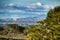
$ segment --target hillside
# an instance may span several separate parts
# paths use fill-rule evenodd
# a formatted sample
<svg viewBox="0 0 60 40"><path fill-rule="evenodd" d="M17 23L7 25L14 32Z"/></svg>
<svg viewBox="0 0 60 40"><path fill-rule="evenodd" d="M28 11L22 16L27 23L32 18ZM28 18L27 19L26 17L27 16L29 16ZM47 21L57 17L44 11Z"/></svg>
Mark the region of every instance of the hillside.
<svg viewBox="0 0 60 40"><path fill-rule="evenodd" d="M21 38L19 37L24 38L28 38L25 40L60 40L60 6L55 7L54 9L50 9L48 12L46 19L42 21L40 21L36 22L41 24L37 25L32 25L32 26L28 28L22 27L16 24L12 24L6 25L9 27L6 28L0 27L0 37L4 36L5 37L12 37L10 38L14 37Z"/></svg>
<svg viewBox="0 0 60 40"><path fill-rule="evenodd" d="M26 34L27 32L27 37L28 39L26 40L60 40L60 6L55 7L54 9L50 9L50 12L49 10L46 18L46 19L42 21L37 22L41 24L40 25L32 26L28 29L25 30Z"/></svg>

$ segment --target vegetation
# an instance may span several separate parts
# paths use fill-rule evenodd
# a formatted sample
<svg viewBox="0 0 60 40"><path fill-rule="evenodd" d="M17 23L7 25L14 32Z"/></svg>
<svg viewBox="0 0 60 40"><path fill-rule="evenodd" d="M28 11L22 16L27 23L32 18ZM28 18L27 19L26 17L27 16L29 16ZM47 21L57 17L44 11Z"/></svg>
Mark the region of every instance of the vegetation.
<svg viewBox="0 0 60 40"><path fill-rule="evenodd" d="M22 33L24 37L25 35L27 39L28 40L60 40L60 6L58 6L53 9L50 9L50 10L47 15L46 19L42 21L39 21L37 22L41 24L39 25L32 26L28 28L26 28L22 27L15 24L10 24L6 26L9 26L5 29L0 27L0 32L1 30L0 35L4 34L2 35L7 35L8 34L9 35L14 33L14 35L20 35ZM20 37L22 36L18 36Z"/></svg>
<svg viewBox="0 0 60 40"><path fill-rule="evenodd" d="M56 7L55 8L50 10L47 15L46 19L42 21L37 22L41 24L36 26L31 27L25 31L27 33L27 37L28 39L26 40L60 40L60 6Z"/></svg>
<svg viewBox="0 0 60 40"><path fill-rule="evenodd" d="M3 28L0 28L0 30L3 30L3 31L0 31L0 36L11 37L18 37L23 36L22 33L23 35L23 31L25 28L20 26L16 24L9 24L8 23L7 28L4 29L4 31Z"/></svg>
<svg viewBox="0 0 60 40"><path fill-rule="evenodd" d="M2 27L0 27L0 31L3 31L5 29Z"/></svg>

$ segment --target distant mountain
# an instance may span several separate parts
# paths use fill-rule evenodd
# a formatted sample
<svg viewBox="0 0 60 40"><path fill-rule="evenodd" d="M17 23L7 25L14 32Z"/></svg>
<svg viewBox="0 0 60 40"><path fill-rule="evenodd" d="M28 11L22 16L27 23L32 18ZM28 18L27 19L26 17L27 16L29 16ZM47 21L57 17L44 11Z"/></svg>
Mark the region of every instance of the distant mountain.
<svg viewBox="0 0 60 40"><path fill-rule="evenodd" d="M18 18L16 19L12 18L0 19L0 24L16 24L24 26L33 25L37 25L38 18L39 19L41 18L33 17L28 17L26 18Z"/></svg>

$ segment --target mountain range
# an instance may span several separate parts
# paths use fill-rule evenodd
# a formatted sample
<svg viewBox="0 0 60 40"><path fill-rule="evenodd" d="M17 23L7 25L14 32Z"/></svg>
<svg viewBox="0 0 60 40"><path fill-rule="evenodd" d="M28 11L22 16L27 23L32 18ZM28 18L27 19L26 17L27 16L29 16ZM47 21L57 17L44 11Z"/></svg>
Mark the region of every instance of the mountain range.
<svg viewBox="0 0 60 40"><path fill-rule="evenodd" d="M0 25L3 24L17 24L21 26L26 26L33 25L37 25L38 24L37 21L42 19L38 18L39 17L28 17L26 18L16 18L18 19L10 18L0 19Z"/></svg>

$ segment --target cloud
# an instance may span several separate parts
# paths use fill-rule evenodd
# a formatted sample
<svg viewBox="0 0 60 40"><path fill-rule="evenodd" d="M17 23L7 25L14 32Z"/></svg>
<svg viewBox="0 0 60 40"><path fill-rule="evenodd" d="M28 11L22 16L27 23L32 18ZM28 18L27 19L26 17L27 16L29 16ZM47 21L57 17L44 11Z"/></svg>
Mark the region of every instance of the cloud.
<svg viewBox="0 0 60 40"><path fill-rule="evenodd" d="M16 4L11 3L9 4L7 5L9 6L14 6Z"/></svg>
<svg viewBox="0 0 60 40"><path fill-rule="evenodd" d="M6 5L1 8L3 10L0 10L0 12L6 11L9 12L46 12L50 9L55 7L52 5L45 5L39 2L36 3L27 5L23 5L23 6L11 3Z"/></svg>
<svg viewBox="0 0 60 40"><path fill-rule="evenodd" d="M28 5L27 7L30 8L34 8L42 6L43 5L39 2L36 2L38 3Z"/></svg>
<svg viewBox="0 0 60 40"><path fill-rule="evenodd" d="M7 9L5 10L0 10L0 12L12 12L10 13L19 12L25 12L21 10L11 10Z"/></svg>
<svg viewBox="0 0 60 40"><path fill-rule="evenodd" d="M10 12L24 12L21 10L7 10Z"/></svg>
<svg viewBox="0 0 60 40"><path fill-rule="evenodd" d="M47 9L51 9L55 7L55 4L54 6L52 5L43 5L43 7Z"/></svg>
<svg viewBox="0 0 60 40"><path fill-rule="evenodd" d="M42 13L35 13L39 15Z"/></svg>

